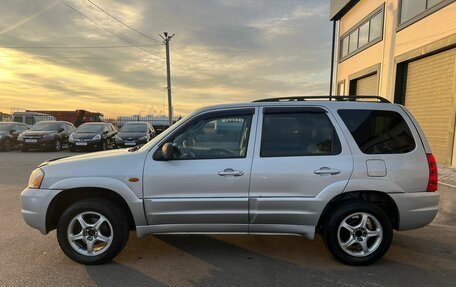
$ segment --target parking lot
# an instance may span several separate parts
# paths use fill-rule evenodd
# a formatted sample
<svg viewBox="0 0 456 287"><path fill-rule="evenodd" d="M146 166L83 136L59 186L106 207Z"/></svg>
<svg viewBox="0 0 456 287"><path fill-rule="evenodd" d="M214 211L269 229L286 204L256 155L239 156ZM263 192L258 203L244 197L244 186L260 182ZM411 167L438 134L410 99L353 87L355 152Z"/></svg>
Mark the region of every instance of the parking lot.
<svg viewBox="0 0 456 287"><path fill-rule="evenodd" d="M292 236L247 236L241 235L219 236L172 235L162 236L151 236L138 241L133 232L125 249L112 263L100 266L85 266L77 264L67 258L59 248L54 231L45 237L25 224L20 213L19 194L27 184L28 176L35 166L46 159L73 154L66 151L58 153L48 152L34 152L24 153L14 151L0 154L0 286L47 286L51 285L70 286L278 286L332 286L336 285L357 286L456 286L456 188L440 184L441 200L440 214L432 224L419 230L395 233L392 247L383 259L373 265L365 267L352 267L343 265L334 259L325 248L319 236L314 241Z"/></svg>

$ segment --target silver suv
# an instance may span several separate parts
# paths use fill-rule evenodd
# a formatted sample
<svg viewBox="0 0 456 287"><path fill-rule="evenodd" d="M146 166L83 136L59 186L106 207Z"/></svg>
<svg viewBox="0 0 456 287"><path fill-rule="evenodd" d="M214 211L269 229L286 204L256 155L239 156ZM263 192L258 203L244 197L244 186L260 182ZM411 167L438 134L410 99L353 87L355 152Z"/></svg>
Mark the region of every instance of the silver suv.
<svg viewBox="0 0 456 287"><path fill-rule="evenodd" d="M59 245L68 257L83 264L101 264L115 257L127 243L129 232L135 229L138 239L150 234L175 233L205 233L286 234L303 236L310 239L319 231L331 253L342 262L353 265L367 265L381 258L390 246L394 229L401 231L423 227L433 220L438 211L437 166L425 136L417 122L405 107L390 103L379 97L333 97L328 100L304 97L259 100L252 103L215 106L201 109L183 119L142 147L89 154L48 161L40 165L31 175L28 187L21 194L22 213L26 223L46 234L56 228Z"/></svg>

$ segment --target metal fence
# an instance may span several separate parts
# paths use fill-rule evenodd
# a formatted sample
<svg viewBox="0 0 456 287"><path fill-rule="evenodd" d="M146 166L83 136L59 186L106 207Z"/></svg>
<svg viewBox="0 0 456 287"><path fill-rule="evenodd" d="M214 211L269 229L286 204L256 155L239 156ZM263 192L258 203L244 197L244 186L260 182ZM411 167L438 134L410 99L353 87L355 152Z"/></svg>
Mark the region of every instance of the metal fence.
<svg viewBox="0 0 456 287"><path fill-rule="evenodd" d="M169 118L165 116L156 116L152 115L142 116L138 115L130 116L122 116L104 115L103 120L105 122L111 123L118 128L121 128L125 123L130 122L146 122L152 124L155 130L159 133L169 127ZM174 123L181 119L181 115L173 119L173 123Z"/></svg>

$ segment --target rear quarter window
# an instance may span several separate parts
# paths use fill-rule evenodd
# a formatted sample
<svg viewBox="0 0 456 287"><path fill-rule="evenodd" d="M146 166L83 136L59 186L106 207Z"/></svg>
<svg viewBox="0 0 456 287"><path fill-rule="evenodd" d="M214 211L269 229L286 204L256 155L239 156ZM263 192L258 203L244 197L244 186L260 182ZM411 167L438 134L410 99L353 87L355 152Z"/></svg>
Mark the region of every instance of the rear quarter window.
<svg viewBox="0 0 456 287"><path fill-rule="evenodd" d="M338 113L344 122L361 151L366 154L396 154L407 153L415 149L415 142L409 127L403 118L399 113L393 111L375 110L361 110L352 109L348 110L339 110Z"/></svg>

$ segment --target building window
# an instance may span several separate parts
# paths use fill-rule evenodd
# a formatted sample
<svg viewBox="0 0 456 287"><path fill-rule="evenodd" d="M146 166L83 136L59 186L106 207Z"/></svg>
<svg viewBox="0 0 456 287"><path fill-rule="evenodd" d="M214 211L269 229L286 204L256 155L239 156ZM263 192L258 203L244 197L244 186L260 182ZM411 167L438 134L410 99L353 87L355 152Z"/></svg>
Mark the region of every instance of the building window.
<svg viewBox="0 0 456 287"><path fill-rule="evenodd" d="M403 28L419 20L437 10L455 1L456 0L401 0L400 3L399 24L399 28Z"/></svg>
<svg viewBox="0 0 456 287"><path fill-rule="evenodd" d="M340 38L340 60L342 61L360 51L365 49L378 42L382 40L383 30L384 6L382 5L362 21L351 29Z"/></svg>

